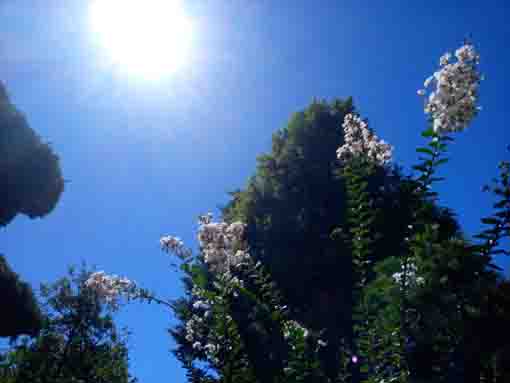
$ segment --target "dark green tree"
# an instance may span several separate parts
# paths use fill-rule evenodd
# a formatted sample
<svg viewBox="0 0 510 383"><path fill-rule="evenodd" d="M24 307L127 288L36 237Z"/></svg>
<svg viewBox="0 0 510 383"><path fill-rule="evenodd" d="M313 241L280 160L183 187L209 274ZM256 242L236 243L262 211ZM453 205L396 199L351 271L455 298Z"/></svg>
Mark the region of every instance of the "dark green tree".
<svg viewBox="0 0 510 383"><path fill-rule="evenodd" d="M0 365L0 382L5 383L27 382L40 383L76 382L99 383L123 383L134 382L128 372L128 351L123 334L116 329L110 312L106 308L96 292L86 287L84 283L90 274L84 267L79 272L71 268L68 275L52 284L41 286L44 311L44 324L38 336L32 339L26 338L15 340L9 351L2 355L2 361Z"/></svg>
<svg viewBox="0 0 510 383"><path fill-rule="evenodd" d="M488 382L493 381L496 383L504 383L510 381L510 337L507 328L510 318L510 282L506 279L500 281L495 289L491 290L487 300L487 309L483 323L478 327L483 328L485 337L486 348L492 351L489 358L486 359L486 363L484 367L484 373Z"/></svg>
<svg viewBox="0 0 510 383"><path fill-rule="evenodd" d="M43 217L52 211L57 203L64 188L64 184L58 158L49 145L43 142L39 136L31 129L25 117L10 101L4 86L0 81L0 228L10 223L16 215L23 214L31 218ZM0 284L3 293L0 299L0 307L3 314L0 317L0 336L14 336L22 334L34 334L40 326L40 321L34 298L28 285L21 282L8 266L3 257L0 261Z"/></svg>
<svg viewBox="0 0 510 383"><path fill-rule="evenodd" d="M345 240L350 228L346 219L347 206L345 181L335 151L344 143L342 125L345 115L354 111L352 100L315 101L303 111L293 115L288 126L274 133L271 153L259 156L256 174L250 178L245 189L231 193L233 199L222 209L225 221L241 220L248 224L248 241L252 255L266 266L295 316L310 328L318 331L324 329L328 344L323 354L324 367L331 379L338 374L340 338L352 338L352 256ZM404 238L409 234L408 224L412 223L416 197L411 189L401 185L410 183L398 168L376 167L367 180L366 190L374 208L379 211L370 229L375 234L370 262L374 264L388 257L399 255ZM440 228L441 237L448 238L460 230L453 215L431 203L429 213ZM369 282L375 275L370 267L367 276ZM427 201L417 200L423 204Z"/></svg>
<svg viewBox="0 0 510 383"><path fill-rule="evenodd" d="M7 337L21 334L36 335L42 324L42 318L41 313L31 288L28 284L20 280L18 276L10 267L4 257L0 254L0 291L2 291L2 297L1 301L2 312L0 322L0 337Z"/></svg>
<svg viewBox="0 0 510 383"><path fill-rule="evenodd" d="M5 226L18 214L24 214L31 218L43 217L52 211L56 205L64 188L64 181L62 177L58 156L54 153L49 144L43 142L29 125L25 117L10 101L4 85L0 83L0 183L2 187L0 191L0 226Z"/></svg>
<svg viewBox="0 0 510 383"><path fill-rule="evenodd" d="M441 237L440 228L427 212L430 205L424 204L421 208L415 203L416 219L408 238L404 243L413 263L418 266L420 282L411 274L406 295L402 294L402 288L391 281L400 269L401 262L395 257L391 257L376 265L378 277L368 288L368 296L374 311L371 316L377 319L369 324L379 334L388 334L402 326L401 315L405 315L406 360L409 364L412 382L458 382L501 381L507 372L504 367L505 351L509 343L502 327L508 317L509 308L507 281L497 272L502 270L493 264L492 255L509 254L501 245L501 241L510 235L510 164L504 161L499 164L500 176L494 180L493 191L496 197L493 214L481 221L488 227L473 240L465 240L461 233L447 238ZM418 152L431 156L415 167L420 173L415 186L421 195L432 201L438 196L426 186L439 179L432 177L436 166L447 161L442 155L446 149L446 142L453 139L430 130L423 133L424 137L432 137L429 148L419 148ZM388 354L378 353L382 366L388 359ZM379 337L370 345L383 344L383 337Z"/></svg>

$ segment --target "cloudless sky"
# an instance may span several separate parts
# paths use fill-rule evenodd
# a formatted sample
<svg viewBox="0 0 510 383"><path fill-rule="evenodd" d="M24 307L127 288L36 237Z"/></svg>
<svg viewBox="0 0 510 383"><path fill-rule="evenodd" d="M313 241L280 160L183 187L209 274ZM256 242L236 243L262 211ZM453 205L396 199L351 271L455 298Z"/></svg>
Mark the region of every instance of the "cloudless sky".
<svg viewBox="0 0 510 383"><path fill-rule="evenodd" d="M177 298L182 291L178 276L170 269L168 256L160 251L159 239L162 234L179 235L190 247L196 247L197 214L214 211L228 200L227 192L243 186L255 169L257 155L270 150L272 132L284 126L292 113L306 107L314 98L353 97L357 108L381 137L395 145L395 160L409 169L416 161L415 147L424 143L419 133L425 126L422 101L415 92L437 67L440 54L457 48L470 33L481 54L481 68L487 77L481 87L482 111L468 130L458 136L450 151L451 161L441 169L447 180L437 187L443 204L453 208L468 235L480 230L479 218L490 214L490 196L479 189L497 175L497 162L510 156L505 149L510 140L506 124L510 60L508 50L510 13L506 1L384 1L190 0L184 3L195 29L192 56L186 67L171 77L152 83L124 73L112 65L89 31L87 0L4 0L0 2L0 80L5 81L13 103L26 115L30 125L59 153L64 176L69 182L56 209L46 218L34 221L19 216L0 233L0 247L15 271L36 287L65 275L68 266L84 261L108 272L127 276L166 298ZM175 345L165 330L175 322L170 312L157 305L133 304L121 310L117 322L133 331L129 342L132 372L143 383L166 381L185 382L184 372L169 350ZM508 262L500 258L497 263L506 269Z"/></svg>

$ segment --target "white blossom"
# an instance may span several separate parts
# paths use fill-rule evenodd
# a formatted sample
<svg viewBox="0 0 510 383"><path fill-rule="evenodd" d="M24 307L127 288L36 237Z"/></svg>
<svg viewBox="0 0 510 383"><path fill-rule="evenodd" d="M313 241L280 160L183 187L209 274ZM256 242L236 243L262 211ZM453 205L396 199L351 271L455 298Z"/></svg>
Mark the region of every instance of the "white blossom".
<svg viewBox="0 0 510 383"><path fill-rule="evenodd" d="M245 225L240 222L236 222L229 224L225 222L213 222L211 213L200 217L199 220L198 240L205 260L211 270L221 273L228 273L231 267L235 268L244 265L250 258L248 251L244 248L243 237L245 229Z"/></svg>
<svg viewBox="0 0 510 383"><path fill-rule="evenodd" d="M216 345L209 343L204 347L207 353L212 354L216 351L217 347Z"/></svg>
<svg viewBox="0 0 510 383"><path fill-rule="evenodd" d="M102 271L91 273L85 283L85 287L89 288L96 292L101 299L113 309L117 309L119 304L119 300L122 295L129 299L138 296L138 290L136 283L124 277L120 277L115 275L109 275Z"/></svg>
<svg viewBox="0 0 510 383"><path fill-rule="evenodd" d="M416 285L420 286L425 283L425 279L420 276L416 276L418 270L414 263L408 263L407 272L406 282L405 286ZM404 275L405 268L403 264L401 267L401 272L394 273L392 276L397 284L401 284L402 279Z"/></svg>
<svg viewBox="0 0 510 383"><path fill-rule="evenodd" d="M391 160L392 154L392 147L383 140L381 140L368 128L368 124L359 117L353 114L347 114L344 119L343 125L344 133L344 143L337 151L337 157L343 162L348 161L354 157L364 155L370 160L382 165L386 164Z"/></svg>
<svg viewBox="0 0 510 383"><path fill-rule="evenodd" d="M163 250L169 253L173 253L178 257L182 259L186 259L187 257L191 255L190 251L184 247L184 243L179 237L169 236L164 236L160 239L160 243Z"/></svg>
<svg viewBox="0 0 510 383"><path fill-rule="evenodd" d="M480 58L479 57L472 44L465 44L458 49L456 50L455 55L459 61L476 61Z"/></svg>
<svg viewBox="0 0 510 383"><path fill-rule="evenodd" d="M216 308L224 306L228 295L237 296L239 288L244 287L244 282L235 270L246 264L253 264L244 238L245 226L242 222L229 223L223 222L213 222L213 214L209 213L199 216L197 236L202 257L210 272L215 277L212 281L213 286L218 290L218 294L211 295L207 290L196 285L192 285L190 304L194 310L185 323L184 334L185 340L195 349L204 351L210 362L217 363L217 354L220 349L223 351L232 349L233 342L238 340L225 337L218 332L215 322L219 318L212 314ZM190 250L185 250L182 242L178 237L168 236L161 239L163 249L176 254L188 262L193 261ZM233 322L233 318L228 314L220 319L228 324Z"/></svg>
<svg viewBox="0 0 510 383"><path fill-rule="evenodd" d="M211 222L213 217L212 213L207 213L207 214L199 216L199 225L207 224Z"/></svg>
<svg viewBox="0 0 510 383"><path fill-rule="evenodd" d="M200 300L193 303L193 307L197 309L202 309L206 310L210 308L210 306L206 303Z"/></svg>
<svg viewBox="0 0 510 383"><path fill-rule="evenodd" d="M198 342L194 342L192 346L194 348L192 349L196 349L201 350L202 349L202 345L201 343L197 341Z"/></svg>
<svg viewBox="0 0 510 383"><path fill-rule="evenodd" d="M424 112L432 117L434 131L439 133L463 131L476 115L480 108L477 104L478 100L478 89L482 77L477 68L479 57L472 44L467 43L455 51L456 62L451 62L452 56L449 52L440 58L440 69L427 79L424 83L424 89L417 90L420 96L426 96L426 91L431 85L435 85L425 100Z"/></svg>
<svg viewBox="0 0 510 383"><path fill-rule="evenodd" d="M449 52L447 52L442 56L440 58L440 66L444 66L448 64L452 56L453 55Z"/></svg>
<svg viewBox="0 0 510 383"><path fill-rule="evenodd" d="M320 347L324 347L327 346L327 342L321 339L318 340L318 344Z"/></svg>
<svg viewBox="0 0 510 383"><path fill-rule="evenodd" d="M431 76L427 78L424 83L424 87L427 88L428 88L430 84L431 84L434 79L434 76ZM425 94L425 90L421 90L423 91L423 94Z"/></svg>
<svg viewBox="0 0 510 383"><path fill-rule="evenodd" d="M288 338L291 334L291 332L293 332L297 330L301 332L305 338L309 336L309 330L298 322L294 320L289 320L285 322L284 323L283 328L283 332L284 338Z"/></svg>

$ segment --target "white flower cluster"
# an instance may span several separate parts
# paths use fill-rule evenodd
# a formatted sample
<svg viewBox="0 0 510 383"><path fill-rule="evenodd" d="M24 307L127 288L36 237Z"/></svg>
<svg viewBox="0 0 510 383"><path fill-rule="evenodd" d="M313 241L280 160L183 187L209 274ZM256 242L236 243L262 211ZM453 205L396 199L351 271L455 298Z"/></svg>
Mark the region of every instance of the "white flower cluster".
<svg viewBox="0 0 510 383"><path fill-rule="evenodd" d="M235 222L231 224L223 222L217 223L212 221L212 215L208 214L199 217L199 221L198 240L206 262L212 271L216 271L220 273L228 273L231 267L237 267L246 263L250 258L249 254L244 246L242 237L246 226L240 222Z"/></svg>
<svg viewBox="0 0 510 383"><path fill-rule="evenodd" d="M368 124L358 116L351 114L347 114L344 119L342 126L344 130L344 143L337 151L337 157L343 162L348 161L354 157L361 155L367 156L370 160L382 165L391 161L392 155L392 146L381 140L368 128Z"/></svg>
<svg viewBox="0 0 510 383"><path fill-rule="evenodd" d="M214 362L218 362L217 353L220 349L220 343L223 339L223 337L217 335L210 331L208 333L206 324L203 318L197 315L193 315L186 323L186 340L192 344L192 348L199 351L204 351L207 356Z"/></svg>
<svg viewBox="0 0 510 383"><path fill-rule="evenodd" d="M282 327L284 339L288 342L292 350L296 350L296 346L295 342L301 342L304 337L307 341L312 340L315 344L315 350L318 351L322 348L327 347L328 341L322 338L324 330L319 332L308 329L301 324L295 320L285 320Z"/></svg>
<svg viewBox="0 0 510 383"><path fill-rule="evenodd" d="M405 286L407 287L412 285L413 286L419 285L420 286L424 284L425 282L424 278L420 276L416 277L417 269L417 268L415 264L411 263L408 264L407 273L406 283ZM401 272L394 273L392 276L396 283L401 284L402 279L404 275L404 265L402 265L401 268Z"/></svg>
<svg viewBox="0 0 510 383"><path fill-rule="evenodd" d="M195 350L204 352L212 363L218 363L218 352L230 351L233 346L234 339L226 339L224 335L216 332L214 322L217 318L212 314L215 307L221 307L226 303L224 297L231 294L237 296L239 287L243 287L243 280L232 273L233 269L245 264L252 264L243 236L245 225L237 221L231 224L223 222L213 222L213 215L209 213L199 217L198 239L201 252L210 271L217 275L213 283L219 294L215 295L208 294L204 289L196 285L192 287L191 293L192 299L192 314L185 324L185 339ZM180 238L172 236L165 236L160 239L160 243L164 251L175 254L184 261L191 260L192 252L184 247L184 244ZM226 313L226 317L221 317L229 323L233 321L232 317Z"/></svg>
<svg viewBox="0 0 510 383"><path fill-rule="evenodd" d="M222 304L220 297L217 297L215 302L202 298L203 292L199 287L193 287L192 294L196 300L192 305L195 310L190 319L186 322L185 327L186 332L185 339L191 344L193 349L204 352L211 361L215 363L219 362L217 354L220 349L220 345L223 345L227 350L231 348L230 340L225 339L222 335L216 333L210 320L215 320L212 316L212 307L216 304ZM229 324L233 320L231 316L227 314L225 319Z"/></svg>
<svg viewBox="0 0 510 383"><path fill-rule="evenodd" d="M285 339L287 339L292 336L291 335L297 331L301 333L306 338L309 334L309 330L296 321L294 320L288 320L283 323L283 334Z"/></svg>
<svg viewBox="0 0 510 383"><path fill-rule="evenodd" d="M101 299L113 309L117 309L119 305L119 297L124 296L128 299L138 296L138 290L136 283L126 278L106 274L104 271L99 271L91 274L85 282L85 286L95 291Z"/></svg>
<svg viewBox="0 0 510 383"><path fill-rule="evenodd" d="M434 90L430 92L425 102L425 113L430 115L433 121L433 130L439 133L463 131L481 108L477 106L479 85L482 77L478 70L479 57L472 44L465 44L455 51L456 62L451 62L452 58L451 52L444 54L440 59L440 69L427 79L424 84L424 89L417 90L418 95L425 96L427 88L434 86Z"/></svg>
<svg viewBox="0 0 510 383"><path fill-rule="evenodd" d="M197 301L193 303L193 308L197 309L206 310L206 313L210 308L210 304L209 304L204 301L200 300Z"/></svg>
<svg viewBox="0 0 510 383"><path fill-rule="evenodd" d="M183 260L189 257L191 254L190 250L186 249L183 242L179 237L169 236L165 236L160 239L160 243L163 250L169 253L173 253L178 257Z"/></svg>

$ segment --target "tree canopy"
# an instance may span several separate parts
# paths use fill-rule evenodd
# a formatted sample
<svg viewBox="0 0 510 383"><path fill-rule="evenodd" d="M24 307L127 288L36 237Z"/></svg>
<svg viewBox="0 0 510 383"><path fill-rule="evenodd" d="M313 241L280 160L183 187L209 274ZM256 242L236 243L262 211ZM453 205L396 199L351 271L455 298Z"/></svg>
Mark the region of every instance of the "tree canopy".
<svg viewBox="0 0 510 383"><path fill-rule="evenodd" d="M51 212L56 205L64 188L64 181L62 177L58 156L54 153L49 144L43 142L29 125L25 117L10 101L5 86L0 83L0 183L2 187L0 191L0 226L5 226L18 214L24 214L31 218L42 217Z"/></svg>
<svg viewBox="0 0 510 383"><path fill-rule="evenodd" d="M336 348L339 337L349 334L351 327L352 258L342 239L342 233L335 229L341 228L346 234L349 230L346 220L345 180L340 176L341 168L336 156L336 151L344 142L342 125L345 115L354 111L352 99L342 100L337 99L330 102L315 100L304 110L294 114L286 127L276 132L273 136L271 153L259 155L256 173L250 178L245 189L231 193L233 199L222 209L225 221L240 220L248 224L247 239L253 256L268 266L277 285L292 305L298 317L311 328L328 330L328 340L332 350ZM381 210L371 230L380 233L375 245L377 252L373 254L373 263L400 252L400 246L412 217L412 195L402 184L409 183L410 179L403 176L399 168L378 167L367 183L375 207ZM459 233L459 227L450 211L431 205L430 213L441 226L442 237L446 238ZM330 363L335 366L337 358L333 356Z"/></svg>
<svg viewBox="0 0 510 383"><path fill-rule="evenodd" d="M20 280L18 275L11 269L4 256L0 255L0 291L2 291L1 305L2 309L2 313L0 321L0 337L16 336L22 334L26 334L35 335L41 327L42 323L41 313L30 285Z"/></svg>
<svg viewBox="0 0 510 383"><path fill-rule="evenodd" d="M85 282L91 273L84 268L77 272L71 268L68 275L51 284L41 286L44 311L44 320L42 328L38 336L32 339L25 338L15 342L11 350L2 356L0 367L0 382L5 383L27 382L40 383L74 382L101 383L122 383L135 382L128 374L128 363L127 348L123 334L117 330L110 312L105 307L95 291L86 287Z"/></svg>

